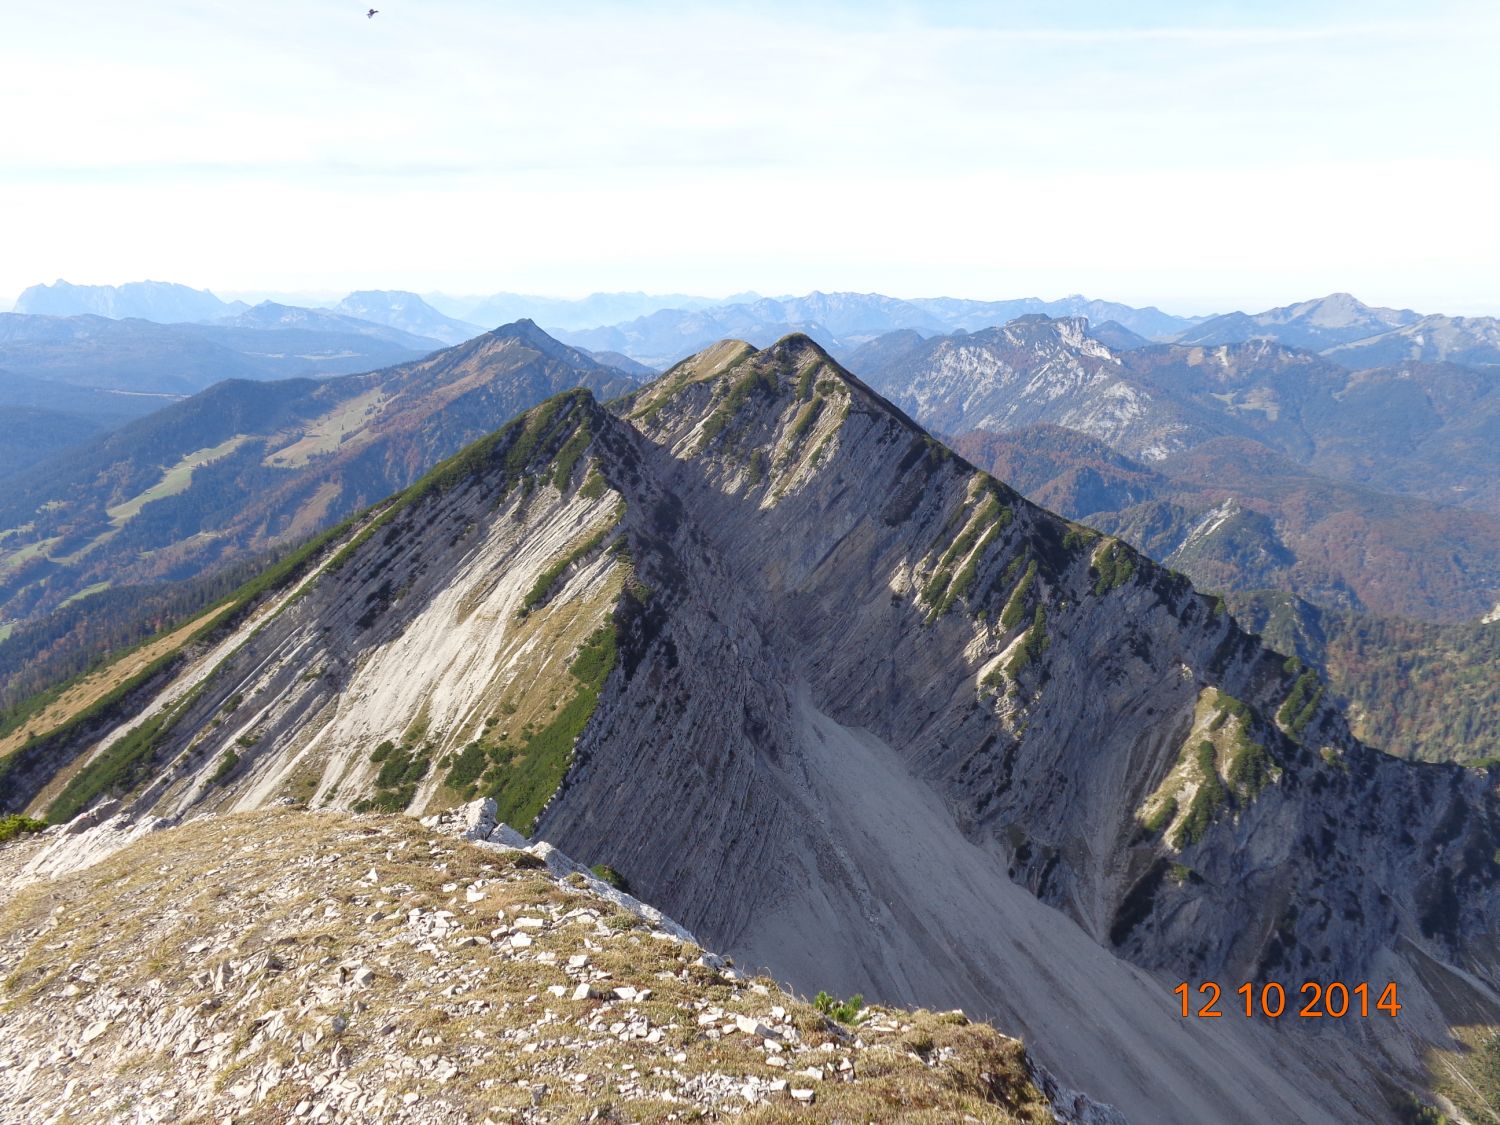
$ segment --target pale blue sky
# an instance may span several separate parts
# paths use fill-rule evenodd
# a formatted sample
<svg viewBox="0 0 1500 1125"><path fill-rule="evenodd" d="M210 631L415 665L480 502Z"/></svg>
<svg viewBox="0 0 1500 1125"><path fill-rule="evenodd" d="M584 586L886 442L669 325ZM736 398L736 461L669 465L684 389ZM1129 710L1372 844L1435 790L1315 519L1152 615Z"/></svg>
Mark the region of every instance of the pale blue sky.
<svg viewBox="0 0 1500 1125"><path fill-rule="evenodd" d="M342 290L367 287L578 294L606 288L721 293L851 289L996 298L1076 292L1188 312L1265 307L1341 289L1373 302L1459 313L1500 313L1500 153L1498 149L1500 6L1489 3L784 3L390 0L368 21L363 0L9 1L0 12L0 302L34 281L116 282L152 277L217 289Z"/></svg>

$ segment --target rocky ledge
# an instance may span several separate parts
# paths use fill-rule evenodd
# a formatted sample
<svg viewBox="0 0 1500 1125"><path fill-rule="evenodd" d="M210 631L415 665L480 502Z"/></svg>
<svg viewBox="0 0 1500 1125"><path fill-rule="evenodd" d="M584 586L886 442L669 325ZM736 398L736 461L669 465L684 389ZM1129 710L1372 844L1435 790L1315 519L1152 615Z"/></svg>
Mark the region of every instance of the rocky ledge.
<svg viewBox="0 0 1500 1125"><path fill-rule="evenodd" d="M765 979L750 979L698 946L684 928L558 853L495 822L492 803L478 802L421 822L405 817L313 813L294 808L132 825L111 817L0 846L0 1118L20 1121L386 1121L441 1122L681 1121L732 1116L748 1121L1109 1122L1120 1118L1059 1087L1033 1066L1021 1044L959 1014L868 1008L845 1024Z"/></svg>

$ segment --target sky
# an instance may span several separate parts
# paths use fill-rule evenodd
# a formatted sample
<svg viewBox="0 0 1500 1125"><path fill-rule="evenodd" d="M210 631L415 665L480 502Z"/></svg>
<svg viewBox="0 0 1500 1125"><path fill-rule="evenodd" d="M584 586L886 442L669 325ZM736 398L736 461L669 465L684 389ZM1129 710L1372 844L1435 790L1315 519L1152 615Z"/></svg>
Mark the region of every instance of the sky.
<svg viewBox="0 0 1500 1125"><path fill-rule="evenodd" d="M377 17L344 0L9 0L0 11L0 305L39 281L109 284L151 277L232 293L406 289L468 295L507 291L566 296L613 290L692 293L858 291L997 299L1077 293L1188 314L1269 307L1341 290L1377 304L1456 314L1500 314L1499 6L1488 0L1257 3L1070 0L974 3L795 2L377 0Z"/></svg>

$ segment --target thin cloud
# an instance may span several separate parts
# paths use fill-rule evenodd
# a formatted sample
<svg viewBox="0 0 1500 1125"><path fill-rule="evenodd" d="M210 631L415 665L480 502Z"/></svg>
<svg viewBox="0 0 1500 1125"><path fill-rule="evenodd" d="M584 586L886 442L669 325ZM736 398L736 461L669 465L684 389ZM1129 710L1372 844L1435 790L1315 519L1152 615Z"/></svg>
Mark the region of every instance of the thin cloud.
<svg viewBox="0 0 1500 1125"><path fill-rule="evenodd" d="M850 288L1001 296L1081 290L1163 305L1273 304L1313 291L1349 289L1402 305L1482 303L1499 254L1486 200L1500 193L1500 157L1484 144L1500 89L1488 52L1497 15L1473 6L1438 4L1416 17L1397 4L1265 4L1227 24L1179 4L1010 5L797 3L507 6L452 0L385 6L389 21L346 18L336 6L191 0L137 9L86 0L64 9L21 0L0 46L0 210L16 216L0 252L0 293L61 274L120 281L149 274L238 289L370 287L579 291L604 288L716 291Z"/></svg>

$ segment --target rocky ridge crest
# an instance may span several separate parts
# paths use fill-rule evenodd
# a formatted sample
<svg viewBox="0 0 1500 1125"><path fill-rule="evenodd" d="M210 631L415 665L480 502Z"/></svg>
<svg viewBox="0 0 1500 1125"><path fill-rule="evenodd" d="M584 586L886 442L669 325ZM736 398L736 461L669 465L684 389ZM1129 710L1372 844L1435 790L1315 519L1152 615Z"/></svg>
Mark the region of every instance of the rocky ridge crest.
<svg viewBox="0 0 1500 1125"><path fill-rule="evenodd" d="M937 1120L1114 1125L1122 1117L1064 1089L1031 1062L1019 1044L957 1014L873 1009L847 1028L766 980L752 980L696 945L683 928L541 843L532 844L495 820L492 800L424 820L316 814L286 809L200 818L181 826L117 814L89 827L0 848L0 967L8 982L0 1002L0 1091L7 1120L167 1119L464 1122L688 1120L703 1114L754 1121Z"/></svg>

